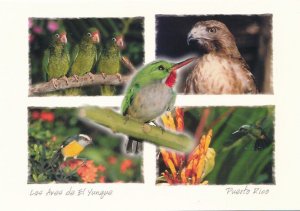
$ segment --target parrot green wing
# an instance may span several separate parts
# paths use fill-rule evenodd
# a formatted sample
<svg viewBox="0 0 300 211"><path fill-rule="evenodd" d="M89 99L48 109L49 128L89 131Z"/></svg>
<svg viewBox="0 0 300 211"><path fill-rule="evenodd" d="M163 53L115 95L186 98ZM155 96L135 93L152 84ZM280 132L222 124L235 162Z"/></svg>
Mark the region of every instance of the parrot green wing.
<svg viewBox="0 0 300 211"><path fill-rule="evenodd" d="M140 85L137 83L133 83L135 84L131 84L131 85L127 91L125 96L122 102L121 109L122 114L125 115L126 115L127 111L133 100L136 94L140 89Z"/></svg>
<svg viewBox="0 0 300 211"><path fill-rule="evenodd" d="M79 45L78 44L76 45L75 46L72 51L71 58L71 63L75 63L74 62L76 59L78 55L79 51Z"/></svg>
<svg viewBox="0 0 300 211"><path fill-rule="evenodd" d="M47 77L48 67L50 56L50 50L48 49L46 50L45 50L42 61L42 64L43 78L46 82L47 81Z"/></svg>

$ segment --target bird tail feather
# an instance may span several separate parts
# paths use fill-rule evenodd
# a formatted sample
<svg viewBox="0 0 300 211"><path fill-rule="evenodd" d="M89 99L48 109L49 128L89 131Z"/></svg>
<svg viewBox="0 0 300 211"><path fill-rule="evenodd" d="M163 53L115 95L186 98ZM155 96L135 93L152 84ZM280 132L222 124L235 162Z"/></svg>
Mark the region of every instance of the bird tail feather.
<svg viewBox="0 0 300 211"><path fill-rule="evenodd" d="M101 94L104 96L112 96L114 95L116 90L115 86L108 85L104 85L102 86L101 87Z"/></svg>

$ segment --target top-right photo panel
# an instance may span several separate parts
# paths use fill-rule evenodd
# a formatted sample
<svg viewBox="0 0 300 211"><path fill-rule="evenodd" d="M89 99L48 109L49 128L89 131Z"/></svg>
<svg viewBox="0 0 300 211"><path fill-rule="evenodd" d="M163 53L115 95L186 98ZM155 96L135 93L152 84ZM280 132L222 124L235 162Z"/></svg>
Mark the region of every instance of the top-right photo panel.
<svg viewBox="0 0 300 211"><path fill-rule="evenodd" d="M183 58L192 57L196 58L192 65L178 72L177 91L182 94L210 94L214 95L223 94L273 94L272 73L272 14L264 14L262 15L198 15L186 16L164 15L156 15L156 58L161 59L178 60Z"/></svg>

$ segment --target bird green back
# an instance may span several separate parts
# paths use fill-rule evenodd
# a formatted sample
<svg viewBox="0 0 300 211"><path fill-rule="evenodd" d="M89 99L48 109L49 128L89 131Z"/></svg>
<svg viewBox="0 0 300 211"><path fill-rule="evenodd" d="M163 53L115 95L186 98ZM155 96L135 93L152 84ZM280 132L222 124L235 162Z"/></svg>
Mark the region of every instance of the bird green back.
<svg viewBox="0 0 300 211"><path fill-rule="evenodd" d="M44 51L42 62L43 78L47 81L48 81L54 78L58 78L62 77L66 75L70 67L70 55L65 43L60 42L58 36L63 33L67 33L62 29L59 30L53 34L50 43L49 48Z"/></svg>
<svg viewBox="0 0 300 211"><path fill-rule="evenodd" d="M172 65L172 64L165 61L155 61L145 66L135 75L130 84L127 88L125 94L125 96L122 102L121 109L122 115L126 115L127 110L135 96L139 91L141 88L147 85L155 83L160 82L168 76L170 72Z"/></svg>
<svg viewBox="0 0 300 211"><path fill-rule="evenodd" d="M105 46L107 47L103 48L102 47L99 58L99 63L97 68L97 72L100 72L105 74L106 75L113 75L119 73L120 73L121 65L120 60L121 62L121 57L120 50L116 43L112 40ZM101 89L101 94L107 96L113 96L116 90L115 86L105 85L104 85L100 87Z"/></svg>

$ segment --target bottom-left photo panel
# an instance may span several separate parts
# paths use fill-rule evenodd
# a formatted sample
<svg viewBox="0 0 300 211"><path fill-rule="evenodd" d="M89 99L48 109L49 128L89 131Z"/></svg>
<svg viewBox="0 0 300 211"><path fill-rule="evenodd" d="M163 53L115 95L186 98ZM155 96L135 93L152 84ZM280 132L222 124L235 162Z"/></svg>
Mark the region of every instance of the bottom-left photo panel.
<svg viewBox="0 0 300 211"><path fill-rule="evenodd" d="M133 156L123 153L124 143L127 137L123 135L113 133L102 127L80 118L79 112L80 108L54 108L28 107L28 184L37 183L143 183L143 174L142 169L143 159L141 153L137 156Z"/></svg>

